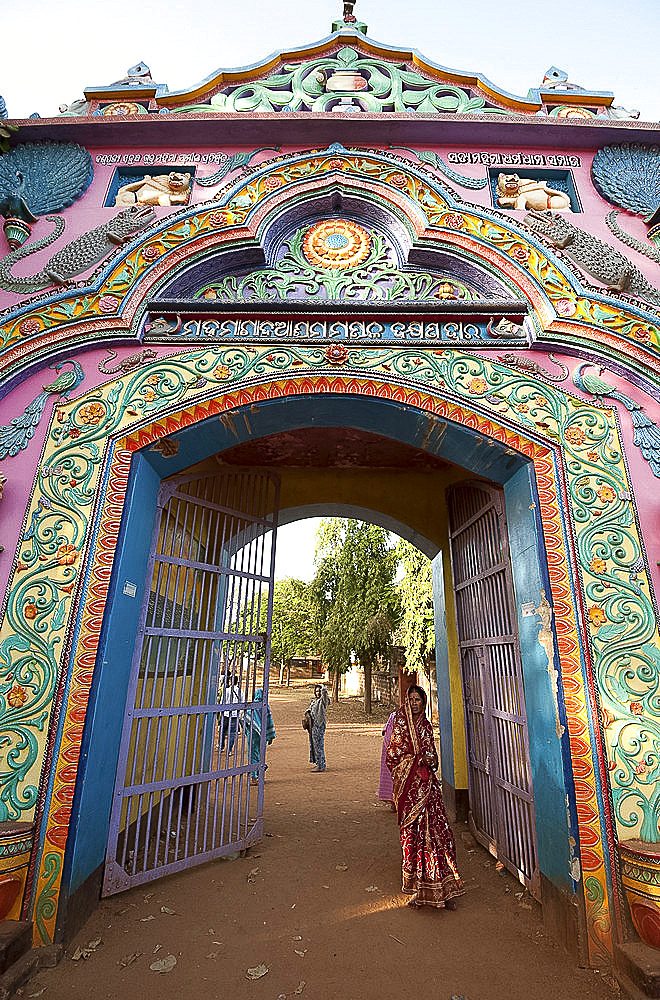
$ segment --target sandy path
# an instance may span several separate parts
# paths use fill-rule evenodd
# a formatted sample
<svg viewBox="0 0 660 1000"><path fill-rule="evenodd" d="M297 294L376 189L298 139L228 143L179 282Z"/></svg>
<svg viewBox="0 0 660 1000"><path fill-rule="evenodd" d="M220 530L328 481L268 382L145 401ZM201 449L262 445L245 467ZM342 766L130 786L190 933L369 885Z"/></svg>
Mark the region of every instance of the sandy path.
<svg viewBox="0 0 660 1000"><path fill-rule="evenodd" d="M270 698L278 738L269 751L265 806L266 838L243 859L212 863L102 901L57 968L43 971L24 988L23 994L71 1000L96 1000L101 998L275 1000L283 995L313 1000L395 1000L412 993L440 1000L459 994L473 1000L555 1000L559 997L601 1000L619 995L598 973L577 968L544 936L536 906L515 898L521 887L509 876L496 873L493 862L480 847L468 852L462 837L465 827L457 828L459 868L469 891L458 903L457 912L409 909L400 893L400 851L396 818L376 799L381 747L382 710L368 723L354 702L330 707L326 740L327 772L311 774L300 719L311 689L275 689ZM149 970L150 963L170 953L178 964L166 975ZM75 948L101 937L101 942L87 960L71 961ZM269 973L254 983L246 978L246 969L264 963ZM120 961L137 952L142 954L125 968ZM176 912L163 914L162 905Z"/></svg>

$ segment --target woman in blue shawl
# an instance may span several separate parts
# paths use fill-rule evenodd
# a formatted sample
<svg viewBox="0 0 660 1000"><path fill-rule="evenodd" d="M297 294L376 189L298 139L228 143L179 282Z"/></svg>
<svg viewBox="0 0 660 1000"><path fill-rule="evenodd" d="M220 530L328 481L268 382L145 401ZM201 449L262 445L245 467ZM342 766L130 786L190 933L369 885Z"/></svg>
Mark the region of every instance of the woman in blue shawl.
<svg viewBox="0 0 660 1000"><path fill-rule="evenodd" d="M251 783L258 784L258 767L260 760L260 749L262 712L261 708L255 708L245 713L245 725L248 743L249 762L255 765L255 770L250 771ZM276 736L270 708L267 704L266 744L270 745ZM263 688L258 688L255 693L254 700L258 702L263 702Z"/></svg>

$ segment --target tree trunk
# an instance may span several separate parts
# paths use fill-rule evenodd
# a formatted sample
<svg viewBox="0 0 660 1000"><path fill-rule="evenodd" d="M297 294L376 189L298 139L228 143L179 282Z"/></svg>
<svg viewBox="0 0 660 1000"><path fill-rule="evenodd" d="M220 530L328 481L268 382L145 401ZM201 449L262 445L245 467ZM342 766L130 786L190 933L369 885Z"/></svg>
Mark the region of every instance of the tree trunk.
<svg viewBox="0 0 660 1000"><path fill-rule="evenodd" d="M372 714L372 668L371 659L360 655L360 662L363 668L364 678L364 710L366 714Z"/></svg>
<svg viewBox="0 0 660 1000"><path fill-rule="evenodd" d="M336 704L339 700L339 689L340 673L339 669L335 669L333 676L333 699Z"/></svg>

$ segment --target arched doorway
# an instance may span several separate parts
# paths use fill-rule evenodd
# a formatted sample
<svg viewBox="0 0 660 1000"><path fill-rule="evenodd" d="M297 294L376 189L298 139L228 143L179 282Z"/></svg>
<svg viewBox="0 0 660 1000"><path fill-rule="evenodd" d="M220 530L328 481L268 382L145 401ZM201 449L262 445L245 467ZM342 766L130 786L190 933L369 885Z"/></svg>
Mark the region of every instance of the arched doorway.
<svg viewBox="0 0 660 1000"><path fill-rule="evenodd" d="M428 419L415 407L350 394L298 399L286 398L245 407L232 414L231 426L217 420L195 425L178 435L179 447L176 462L188 470L185 477L236 474L237 469L276 467L282 482L282 505L289 511L295 498L297 510L312 505L377 511L379 519L403 525L410 539L425 539L426 554L436 552L438 648L437 655L444 785L450 808L466 801L467 791L463 705L449 558L449 527L444 492L451 483L467 481L475 472L487 473L489 482L502 482L518 547L512 583L535 576L537 595L545 569L538 560L539 535L534 510L534 488L528 457L492 442L484 449L478 434L458 424L443 424L442 433L429 434ZM85 831L72 849L72 873L82 885L83 868L95 854L98 866L105 852L106 835L97 820L110 805L115 774L110 762L118 759L124 711L118 692L129 683L126 651L141 627L136 600L126 593L126 583L147 580L151 531L156 523L162 471L169 471L165 453L144 448L133 455L129 486L130 506L125 506L114 584L107 604L102 663L90 717L101 721L85 733L85 780L81 780L75 827ZM547 724L555 712L545 674L539 674L534 648L523 659L534 705L546 704L532 725L532 769L547 749ZM566 865L565 849L569 835L566 827L540 858L547 869ZM564 800L565 786L545 782L541 811L546 824L552 821L546 810ZM472 455L468 470L444 457ZM199 457L200 445L213 454L190 467L188 459ZM198 761L204 765L204 733L198 737ZM208 718L219 708L217 702L203 701ZM135 711L135 689L129 699L130 728ZM90 834L92 810L97 818L95 844ZM174 808L189 817L180 793ZM148 587L144 588L142 607L149 607ZM520 551L519 538L534 539ZM238 434L245 440L225 447ZM557 764L561 767L561 749L557 747ZM150 795L153 787L135 794ZM209 674L200 688L208 688ZM175 484L177 476L164 479Z"/></svg>

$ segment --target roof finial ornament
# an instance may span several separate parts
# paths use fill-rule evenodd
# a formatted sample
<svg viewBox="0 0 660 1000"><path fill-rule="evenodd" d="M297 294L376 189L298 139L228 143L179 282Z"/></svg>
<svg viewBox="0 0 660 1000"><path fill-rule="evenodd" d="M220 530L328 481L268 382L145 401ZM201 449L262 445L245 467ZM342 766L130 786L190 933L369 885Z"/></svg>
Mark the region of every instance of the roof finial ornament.
<svg viewBox="0 0 660 1000"><path fill-rule="evenodd" d="M343 6L343 16L333 22L332 27L333 32L337 32L348 29L359 32L366 35L367 31L367 26L364 22L358 21L354 13L354 9L356 0L342 0Z"/></svg>
<svg viewBox="0 0 660 1000"><path fill-rule="evenodd" d="M355 4L355 0L344 0L343 5L343 19L345 23L354 24L357 20L353 12Z"/></svg>

